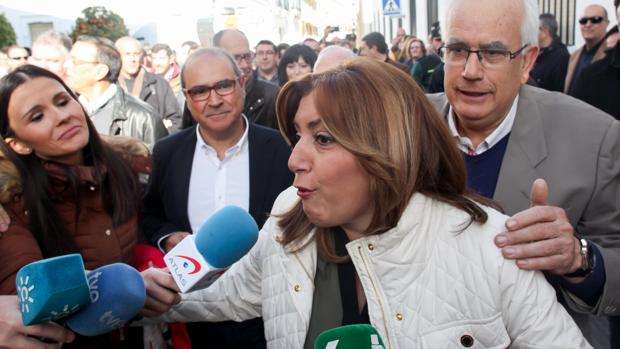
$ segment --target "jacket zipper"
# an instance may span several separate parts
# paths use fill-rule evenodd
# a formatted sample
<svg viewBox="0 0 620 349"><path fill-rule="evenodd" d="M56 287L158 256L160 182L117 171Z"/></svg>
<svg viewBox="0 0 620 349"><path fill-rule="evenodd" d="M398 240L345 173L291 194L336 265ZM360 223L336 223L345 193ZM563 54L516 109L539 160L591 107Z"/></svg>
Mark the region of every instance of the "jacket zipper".
<svg viewBox="0 0 620 349"><path fill-rule="evenodd" d="M384 327L386 336L386 340L388 344L388 348L392 348L390 335L388 331L387 320L389 318L389 314L386 314L379 291L372 277L370 277L369 268L367 263L363 255L361 246L358 246L358 252L366 270L369 276L370 281L374 290L377 300L386 320L385 319Z"/></svg>

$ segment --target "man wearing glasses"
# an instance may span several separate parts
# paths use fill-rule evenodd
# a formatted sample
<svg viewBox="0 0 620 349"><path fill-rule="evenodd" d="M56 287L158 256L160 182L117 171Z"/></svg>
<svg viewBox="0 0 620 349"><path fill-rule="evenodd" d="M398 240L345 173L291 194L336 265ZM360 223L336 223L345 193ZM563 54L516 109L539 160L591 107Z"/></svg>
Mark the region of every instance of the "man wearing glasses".
<svg viewBox="0 0 620 349"><path fill-rule="evenodd" d="M445 62L445 94L429 95L444 117L466 162L469 188L497 201L510 217L504 231L498 231L495 242L506 259L523 269L544 271L550 281L558 290L564 304L594 347L603 349L609 345L606 318L584 314L615 315L620 314L620 276L615 269L620 262L620 162L620 123L605 113L567 96L526 85L538 53L538 2L534 0L455 0L447 11L446 44L442 49Z"/></svg>
<svg viewBox="0 0 620 349"><path fill-rule="evenodd" d="M258 74L255 74L252 67L254 56L250 50L249 42L244 33L235 29L227 29L219 32L214 35L213 42L213 46L221 48L233 56L235 60L242 72L246 82L245 87L246 94L245 98L244 113L250 121L264 126L276 129L278 128L276 119L275 108L275 99L279 90L278 86L258 79Z"/></svg>
<svg viewBox="0 0 620 349"><path fill-rule="evenodd" d="M121 58L119 53L108 39L88 36L79 36L72 48L66 66L66 82L69 87L80 95L80 101L88 113L98 132L105 135L116 136L116 135L133 137L142 141L152 148L158 139L165 137L168 133L161 119L150 105L125 92L117 84L118 79L121 68Z"/></svg>
<svg viewBox="0 0 620 349"><path fill-rule="evenodd" d="M142 223L143 232L149 242L167 252L185 237L195 231L216 211L226 205L235 205L246 209L255 219L259 227L263 225L278 194L292 184L293 176L287 165L290 149L278 131L249 122L243 112L246 78L232 56L220 49L200 49L189 57L182 69L181 78L182 90L186 98L186 106L197 126L185 129L157 143L153 152L153 169L144 199ZM266 347L262 319L258 318L244 322L198 323L187 324L193 348L238 348L261 349Z"/></svg>
<svg viewBox="0 0 620 349"><path fill-rule="evenodd" d="M261 80L273 83L277 85L278 83L277 65L276 60L277 48L275 44L268 40L261 40L256 46L256 52L255 63L257 68L255 72L260 80Z"/></svg>
<svg viewBox="0 0 620 349"><path fill-rule="evenodd" d="M606 30L609 23L607 11L603 6L594 4L586 7L579 21L579 26L583 37L585 41L585 45L573 53L570 57L564 92L574 96L574 82L578 80L584 69L592 63L599 61L605 57L605 51L607 47L605 40L607 31Z"/></svg>

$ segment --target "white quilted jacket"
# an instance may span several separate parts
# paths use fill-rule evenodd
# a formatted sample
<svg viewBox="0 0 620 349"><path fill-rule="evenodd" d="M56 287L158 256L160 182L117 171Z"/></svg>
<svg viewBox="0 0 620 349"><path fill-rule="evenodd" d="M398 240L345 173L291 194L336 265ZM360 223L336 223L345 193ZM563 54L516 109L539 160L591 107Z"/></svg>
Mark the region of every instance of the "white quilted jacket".
<svg viewBox="0 0 620 349"><path fill-rule="evenodd" d="M371 323L379 332L388 348L412 349L417 348L590 348L580 331L556 299L555 292L541 273L522 271L511 261L505 260L493 243L493 236L504 229L505 216L488 209L489 219L485 225L473 224L460 233L470 218L462 211L417 193L411 200L398 225L386 233L352 241L346 246L364 287ZM199 321L244 320L263 316L268 349L303 349L311 312L317 256L316 244L312 243L298 253L289 253L278 243L280 231L273 216L267 221L254 248L209 288L184 295L183 301L164 317L166 321ZM287 211L297 200L295 189L290 188L281 194L274 205L273 214Z"/></svg>

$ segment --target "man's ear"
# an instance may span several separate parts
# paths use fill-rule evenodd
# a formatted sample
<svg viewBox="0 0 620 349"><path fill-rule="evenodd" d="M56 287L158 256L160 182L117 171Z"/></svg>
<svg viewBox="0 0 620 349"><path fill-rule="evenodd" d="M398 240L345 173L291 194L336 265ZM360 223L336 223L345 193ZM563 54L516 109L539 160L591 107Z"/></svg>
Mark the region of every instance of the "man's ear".
<svg viewBox="0 0 620 349"><path fill-rule="evenodd" d="M108 80L106 78L108 75L109 71L110 71L108 66L104 64L101 63L97 65L95 77L96 77L97 81L106 80Z"/></svg>
<svg viewBox="0 0 620 349"><path fill-rule="evenodd" d="M522 73L521 78L521 83L525 85L528 81L530 76L530 72L532 69L537 59L540 50L538 46L532 46L523 56L523 63L521 69Z"/></svg>
<svg viewBox="0 0 620 349"><path fill-rule="evenodd" d="M17 154L22 155L28 155L32 153L33 149L23 142L15 138L11 137L6 137L5 141Z"/></svg>
<svg viewBox="0 0 620 349"><path fill-rule="evenodd" d="M246 81L247 83L247 77L245 75L241 75L239 78L239 83L240 87L244 89L245 87Z"/></svg>

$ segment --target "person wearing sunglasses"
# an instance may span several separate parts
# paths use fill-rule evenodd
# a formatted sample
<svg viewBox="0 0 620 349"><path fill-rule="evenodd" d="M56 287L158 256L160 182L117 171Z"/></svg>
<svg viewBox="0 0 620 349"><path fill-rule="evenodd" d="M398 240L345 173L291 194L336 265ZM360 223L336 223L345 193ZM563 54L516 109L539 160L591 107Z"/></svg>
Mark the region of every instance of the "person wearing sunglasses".
<svg viewBox="0 0 620 349"><path fill-rule="evenodd" d="M167 252L186 236L194 232L216 211L226 205L235 205L247 210L261 227L266 220L277 195L293 183L293 174L289 171L287 163L291 150L278 131L252 123L243 111L246 94L245 86L247 79L233 56L219 48L199 50L190 55L182 69L181 76L182 90L186 98L186 110L197 126L187 128L158 142L153 151L153 168L143 204L142 228L147 241ZM188 331L194 348L264 348L265 342L262 320L259 318L240 323L229 322L188 324Z"/></svg>
<svg viewBox="0 0 620 349"><path fill-rule="evenodd" d="M585 44L571 55L569 62L564 91L570 95L574 95L574 82L578 80L584 69L592 63L596 62L604 58L606 46L605 40L606 36L606 30L609 23L608 16L606 9L600 5L594 4L586 7L578 22Z"/></svg>
<svg viewBox="0 0 620 349"><path fill-rule="evenodd" d="M620 121L620 99L617 97L620 90L620 40L613 46L609 47L604 58L592 64L584 70L581 78L575 82L574 93L574 97L586 102L610 114ZM620 0L615 0L616 13L620 25ZM620 330L619 333L619 346L620 344Z"/></svg>

